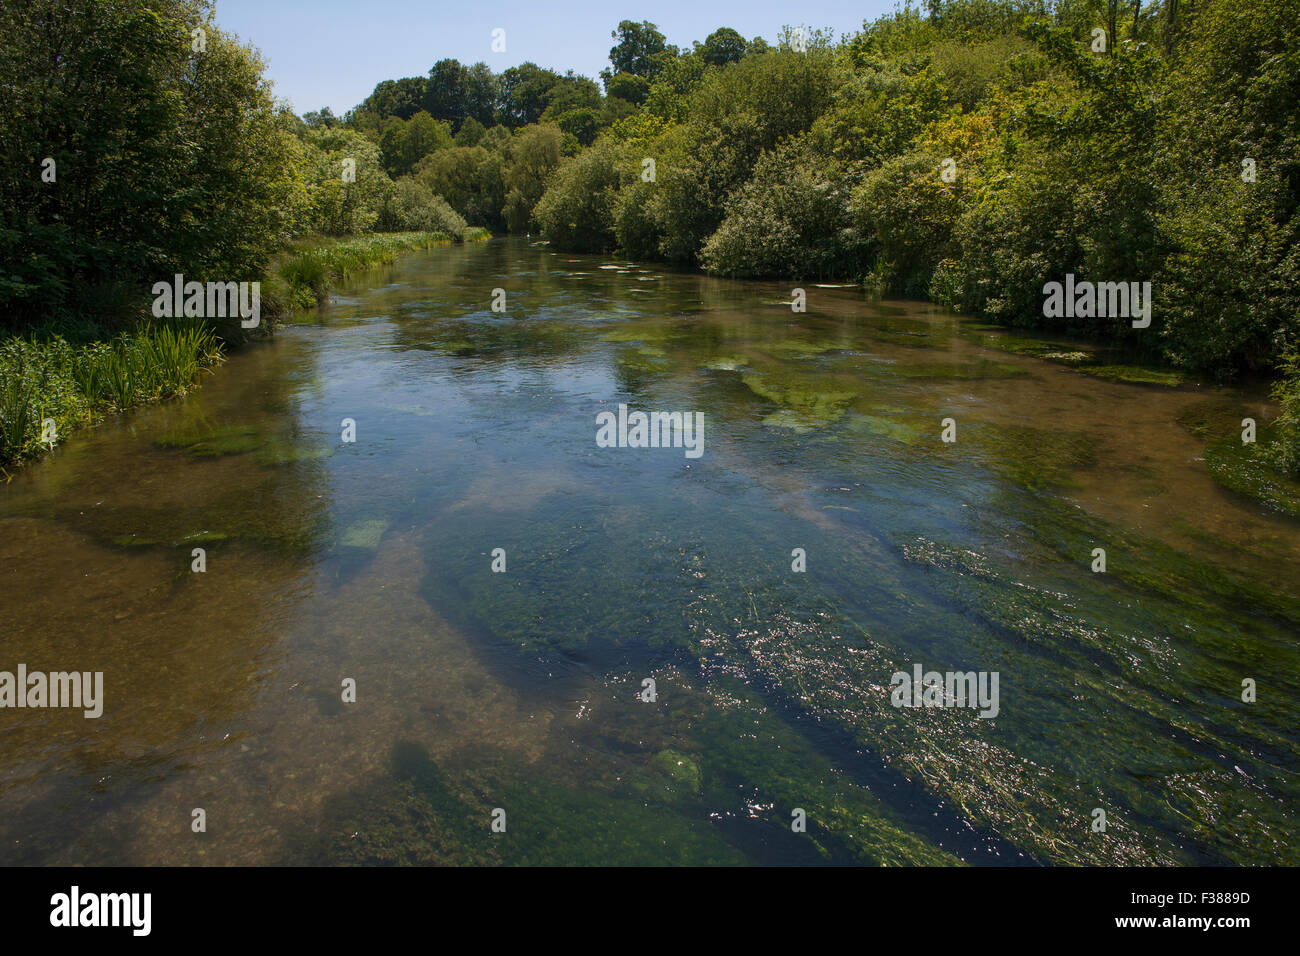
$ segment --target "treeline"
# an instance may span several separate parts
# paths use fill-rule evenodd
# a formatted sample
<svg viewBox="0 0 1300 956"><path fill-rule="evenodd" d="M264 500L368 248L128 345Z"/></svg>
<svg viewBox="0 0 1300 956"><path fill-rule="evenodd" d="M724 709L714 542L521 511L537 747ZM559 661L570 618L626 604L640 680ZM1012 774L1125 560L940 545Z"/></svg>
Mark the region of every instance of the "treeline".
<svg viewBox="0 0 1300 956"><path fill-rule="evenodd" d="M1223 379L1275 369L1300 333L1296 207L1300 182L1300 0L1263 4L1216 0L930 0L920 7L910 3L846 38L787 29L775 47L723 27L687 50L669 45L653 23L620 22L602 84L527 64L495 76L485 65L442 60L426 76L385 82L343 120L309 113L308 122L353 128L375 143L386 172L424 184L471 223L518 232L537 231L558 247L678 262L725 276L856 279L887 294L927 298L1010 325L1048 328L1121 342L1184 368ZM1071 273L1080 282L1152 282L1155 317L1150 329L1136 330L1125 316L1045 318L1042 287Z"/></svg>
<svg viewBox="0 0 1300 956"><path fill-rule="evenodd" d="M32 0L0 6L0 325L15 330L53 328L89 340L135 326L143 313L153 284L179 273L198 282L269 280L263 289L263 315L283 306L283 284L267 272L273 259L304 237L407 231L433 232L460 240L467 230L466 220L419 180L390 176L373 136L324 123L309 124L275 101L259 54L213 25L207 0Z"/></svg>
<svg viewBox="0 0 1300 956"><path fill-rule="evenodd" d="M652 23L624 21L612 33L611 68L602 72L602 84L569 71L561 74L529 62L496 74L483 62L467 66L454 59L439 60L425 76L381 81L367 99L340 119L326 108L302 116L308 137L330 132L343 137L354 151L365 152L372 166L401 185L405 181L445 199L467 222L493 230L523 233L538 227L534 210L550 179L564 159L574 157L621 121L631 121L649 100L654 80L680 69L683 62L721 66L768 47L763 39L745 40L734 30L721 28L686 53L668 44ZM658 95L673 90L671 82Z"/></svg>

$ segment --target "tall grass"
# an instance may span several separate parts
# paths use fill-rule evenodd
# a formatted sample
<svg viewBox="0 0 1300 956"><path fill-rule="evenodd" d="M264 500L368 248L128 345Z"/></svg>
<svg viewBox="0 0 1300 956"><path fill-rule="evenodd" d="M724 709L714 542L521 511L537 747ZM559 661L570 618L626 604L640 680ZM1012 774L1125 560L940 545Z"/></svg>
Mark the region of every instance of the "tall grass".
<svg viewBox="0 0 1300 956"><path fill-rule="evenodd" d="M1276 430L1276 439L1270 447L1270 458L1276 468L1300 479L1300 350L1292 350L1283 357L1279 367L1281 377L1275 384L1272 391L1273 397L1280 403L1280 412L1273 424Z"/></svg>
<svg viewBox="0 0 1300 956"><path fill-rule="evenodd" d="M272 283L269 297L264 287L263 313L277 315L311 307L328 296L337 283L361 271L394 262L401 253L455 242L457 238L441 232L398 232L369 234L352 239L316 245L301 244L285 257L271 272L279 283ZM475 241L491 238L485 229L466 230L464 239Z"/></svg>
<svg viewBox="0 0 1300 956"><path fill-rule="evenodd" d="M191 321L177 320L145 324L132 332L121 334L109 341L73 345L56 332L37 332L0 341L0 465L34 456L45 446L43 420L54 419L56 442L78 427L96 420L108 411L119 411L144 403L181 394L193 385L202 370L220 360L221 346L211 327Z"/></svg>

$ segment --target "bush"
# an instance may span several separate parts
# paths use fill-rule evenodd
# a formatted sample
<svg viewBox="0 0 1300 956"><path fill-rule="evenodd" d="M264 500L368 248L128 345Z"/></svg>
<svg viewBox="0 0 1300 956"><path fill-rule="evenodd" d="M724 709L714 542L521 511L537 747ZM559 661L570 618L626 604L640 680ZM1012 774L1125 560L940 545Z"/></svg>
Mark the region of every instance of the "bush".
<svg viewBox="0 0 1300 956"><path fill-rule="evenodd" d="M1300 252L1291 227L1279 225L1274 216L1275 202L1268 184L1242 182L1238 167L1200 176L1183 187L1169 190L1160 222L1161 238L1168 251L1157 280L1159 332L1167 358L1177 365L1226 379L1243 370L1259 372L1272 369L1283 346L1300 341L1300 311L1296 291L1300 284Z"/></svg>
<svg viewBox="0 0 1300 956"><path fill-rule="evenodd" d="M621 185L630 183L639 168L623 146L603 138L595 146L561 165L533 212L544 238L560 249L587 252L607 252L616 246L615 215L618 191Z"/></svg>
<svg viewBox="0 0 1300 956"><path fill-rule="evenodd" d="M804 141L793 141L761 157L752 177L727 204L725 221L703 246L700 259L709 273L741 277L823 278L857 276L865 264L867 248L850 217L847 178L833 161L815 155Z"/></svg>
<svg viewBox="0 0 1300 956"><path fill-rule="evenodd" d="M950 183L941 178L941 163L947 158L924 148L889 161L869 174L854 194L853 203L855 218L864 235L874 241L885 291L916 298L928 296L939 261L956 257L952 234L961 212L961 199L969 172ZM952 295L951 285L941 284L947 294Z"/></svg>
<svg viewBox="0 0 1300 956"><path fill-rule="evenodd" d="M441 233L456 241L461 239L467 226L466 221L440 196L435 195L425 184L409 177L397 180L393 192L385 198L379 210L375 230L385 232L408 232L412 231Z"/></svg>

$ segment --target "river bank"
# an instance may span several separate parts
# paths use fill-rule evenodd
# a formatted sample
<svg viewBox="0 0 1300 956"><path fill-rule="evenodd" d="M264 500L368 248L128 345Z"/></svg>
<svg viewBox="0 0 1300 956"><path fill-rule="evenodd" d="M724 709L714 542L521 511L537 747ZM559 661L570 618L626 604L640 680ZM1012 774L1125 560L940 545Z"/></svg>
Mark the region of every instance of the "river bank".
<svg viewBox="0 0 1300 956"><path fill-rule="evenodd" d="M15 465L50 452L71 433L139 405L174 398L197 386L203 373L218 365L227 351L254 336L269 334L274 325L325 300L339 283L363 270L392 264L402 252L489 238L485 230L468 230L460 238L441 233L391 233L341 239L317 237L297 241L274 261L261 283L261 319L256 331L243 331L237 321L213 322L199 318L158 320L142 316L124 329L93 319L60 318L0 340L0 477L7 476Z"/></svg>

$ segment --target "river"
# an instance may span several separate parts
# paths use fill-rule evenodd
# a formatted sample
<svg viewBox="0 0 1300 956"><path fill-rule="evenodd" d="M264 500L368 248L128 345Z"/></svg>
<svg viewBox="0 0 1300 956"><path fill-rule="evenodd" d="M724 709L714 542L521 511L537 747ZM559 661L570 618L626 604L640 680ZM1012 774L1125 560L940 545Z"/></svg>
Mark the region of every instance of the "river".
<svg viewBox="0 0 1300 956"><path fill-rule="evenodd" d="M998 348L971 321L922 303L867 301L858 289L805 283L807 313L791 311L792 283L744 283L503 240L417 252L346 287L329 306L232 357L184 400L142 409L76 436L0 489L0 670L103 672L103 716L68 708L0 709L0 864L536 864L1299 864L1300 523L1217 485L1206 471L1207 444L1269 414L1258 394L1223 389L1125 384ZM703 450L598 446L596 416L619 408L703 414ZM896 707L894 674L922 670L997 676L996 717L973 706Z"/></svg>

